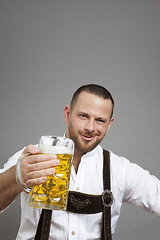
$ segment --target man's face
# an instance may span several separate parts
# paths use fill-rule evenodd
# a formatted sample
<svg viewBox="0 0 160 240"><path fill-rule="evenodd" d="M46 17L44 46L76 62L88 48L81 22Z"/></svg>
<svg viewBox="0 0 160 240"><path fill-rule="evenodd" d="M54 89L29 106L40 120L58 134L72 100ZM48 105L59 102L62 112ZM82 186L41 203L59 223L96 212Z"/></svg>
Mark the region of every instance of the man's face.
<svg viewBox="0 0 160 240"><path fill-rule="evenodd" d="M82 155L92 150L101 142L110 126L113 121L113 117L111 120L112 105L111 101L87 92L81 92L71 111L70 106L66 106L64 111L65 119L68 125L67 132L67 137L73 140L75 144L75 150L79 151Z"/></svg>

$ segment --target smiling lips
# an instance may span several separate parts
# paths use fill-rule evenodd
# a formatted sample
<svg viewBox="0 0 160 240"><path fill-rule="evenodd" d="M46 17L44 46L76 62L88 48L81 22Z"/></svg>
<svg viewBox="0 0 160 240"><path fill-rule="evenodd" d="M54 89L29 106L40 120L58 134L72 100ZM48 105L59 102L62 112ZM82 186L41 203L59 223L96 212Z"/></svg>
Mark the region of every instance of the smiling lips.
<svg viewBox="0 0 160 240"><path fill-rule="evenodd" d="M87 141L90 141L94 139L96 137L94 136L90 136L82 134L80 134L83 139Z"/></svg>

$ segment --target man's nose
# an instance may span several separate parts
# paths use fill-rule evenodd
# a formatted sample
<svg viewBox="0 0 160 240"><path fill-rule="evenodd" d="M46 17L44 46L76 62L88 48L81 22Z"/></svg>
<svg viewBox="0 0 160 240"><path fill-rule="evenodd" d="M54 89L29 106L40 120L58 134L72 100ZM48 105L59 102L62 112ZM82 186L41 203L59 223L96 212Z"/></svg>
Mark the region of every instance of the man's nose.
<svg viewBox="0 0 160 240"><path fill-rule="evenodd" d="M94 120L88 119L85 125L85 130L89 131L90 132L94 132L95 130L95 125Z"/></svg>

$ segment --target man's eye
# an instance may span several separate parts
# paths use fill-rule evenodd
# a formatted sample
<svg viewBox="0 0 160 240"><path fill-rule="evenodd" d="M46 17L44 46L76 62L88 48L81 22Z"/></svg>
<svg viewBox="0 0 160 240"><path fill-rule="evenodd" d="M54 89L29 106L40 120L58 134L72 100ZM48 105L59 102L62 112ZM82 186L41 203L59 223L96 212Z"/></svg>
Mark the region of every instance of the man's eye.
<svg viewBox="0 0 160 240"><path fill-rule="evenodd" d="M88 117L84 114L80 114L80 117L82 118L86 118Z"/></svg>
<svg viewBox="0 0 160 240"><path fill-rule="evenodd" d="M102 119L97 119L97 121L101 123L105 123L106 122Z"/></svg>

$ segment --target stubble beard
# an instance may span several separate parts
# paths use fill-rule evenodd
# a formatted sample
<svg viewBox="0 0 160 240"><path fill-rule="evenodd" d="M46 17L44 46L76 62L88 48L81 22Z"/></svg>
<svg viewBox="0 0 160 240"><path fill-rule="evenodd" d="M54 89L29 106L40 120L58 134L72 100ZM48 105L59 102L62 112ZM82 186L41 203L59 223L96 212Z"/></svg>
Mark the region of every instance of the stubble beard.
<svg viewBox="0 0 160 240"><path fill-rule="evenodd" d="M86 153L91 151L102 141L103 137L92 142L84 141L81 139L81 134L92 136L91 133L86 133L79 131L76 132L71 123L70 126L68 128L68 137L74 141L75 149L82 153L82 154L86 154Z"/></svg>

